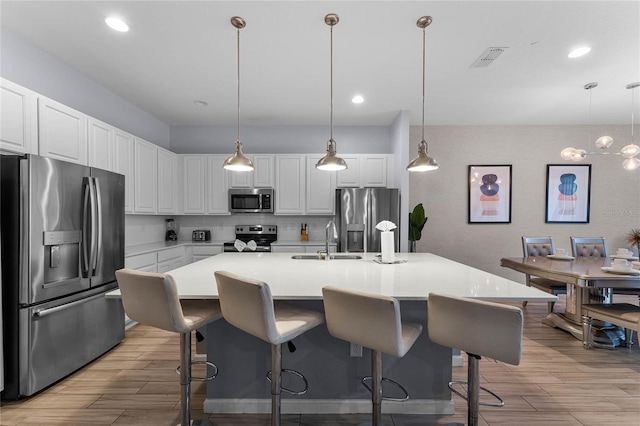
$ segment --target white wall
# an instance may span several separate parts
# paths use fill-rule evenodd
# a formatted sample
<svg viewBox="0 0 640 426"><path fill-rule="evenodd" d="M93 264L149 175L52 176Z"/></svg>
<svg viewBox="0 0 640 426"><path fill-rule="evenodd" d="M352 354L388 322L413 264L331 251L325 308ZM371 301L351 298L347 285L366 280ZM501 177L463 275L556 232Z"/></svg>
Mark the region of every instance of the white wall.
<svg viewBox="0 0 640 426"><path fill-rule="evenodd" d="M38 48L29 43L14 33L2 27L0 31L0 75L9 80L134 135L165 148L169 149L169 126L92 80Z"/></svg>
<svg viewBox="0 0 640 426"><path fill-rule="evenodd" d="M240 137L245 154L260 153L276 154L283 153L324 153L326 149L326 144L330 136L330 126L241 126ZM232 153L237 135L237 126L171 126L171 151L182 154L191 153L216 154ZM390 153L390 133L388 126L334 126L333 137L337 144L338 155L349 153Z"/></svg>
<svg viewBox="0 0 640 426"><path fill-rule="evenodd" d="M411 173L410 178L410 208L420 202L424 205L428 220L421 239L417 245L418 251L434 253L524 283L524 275L499 267L500 258L522 255L521 236L553 236L557 247L570 249L569 236L605 236L610 251L620 247L629 247L624 242L625 235L633 228L640 228L640 170L630 172L622 169L620 156L590 156L580 164L592 163L590 220L589 224L571 224L545 223L546 164L577 164L561 160L559 154L563 148L569 146L587 149L590 131L589 126L440 126L428 127L426 133L429 143L429 151L441 165L438 171L426 173ZM508 224L468 224L468 165L487 165L492 164L512 164L512 222ZM630 126L600 126L591 130L591 151L595 150L592 142L599 136L606 133L616 138L612 148L618 149L630 143ZM418 140L421 127L411 127L411 141Z"/></svg>

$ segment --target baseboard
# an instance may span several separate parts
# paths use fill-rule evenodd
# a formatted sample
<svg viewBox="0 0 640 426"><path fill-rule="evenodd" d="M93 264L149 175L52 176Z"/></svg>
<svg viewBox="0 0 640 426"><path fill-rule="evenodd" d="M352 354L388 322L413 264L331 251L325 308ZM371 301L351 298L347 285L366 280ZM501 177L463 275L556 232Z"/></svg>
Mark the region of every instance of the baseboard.
<svg viewBox="0 0 640 426"><path fill-rule="evenodd" d="M316 399L312 400L294 399L281 399L281 409L283 414L348 414L371 413L371 401L367 399ZM411 399L405 402L383 401L382 412L389 414L417 414L450 415L455 414L455 406L452 400ZM220 399L208 398L204 400L203 409L205 413L223 413L230 414L253 413L269 413L271 409L271 399L230 399L226 398Z"/></svg>
<svg viewBox="0 0 640 426"><path fill-rule="evenodd" d="M456 355L453 355L452 358L452 367L459 367L463 366L463 356L460 354Z"/></svg>

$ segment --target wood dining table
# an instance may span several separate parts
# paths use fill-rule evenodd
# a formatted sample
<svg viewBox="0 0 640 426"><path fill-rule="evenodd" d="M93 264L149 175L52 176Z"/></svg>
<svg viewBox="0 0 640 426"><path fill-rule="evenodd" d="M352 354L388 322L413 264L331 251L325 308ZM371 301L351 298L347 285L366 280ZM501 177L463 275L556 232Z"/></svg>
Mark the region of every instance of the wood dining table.
<svg viewBox="0 0 640 426"><path fill-rule="evenodd" d="M567 283L566 304L564 312L551 312L543 320L544 324L565 330L578 339L583 340L582 323L582 305L589 303L612 303L612 289L640 289L640 271L636 270L630 273L618 273L607 269L611 268L612 257L579 257L575 258L567 256L566 258L539 257L510 257L501 259L501 266L523 273ZM594 341L605 347L619 346L618 333L603 328L594 336Z"/></svg>

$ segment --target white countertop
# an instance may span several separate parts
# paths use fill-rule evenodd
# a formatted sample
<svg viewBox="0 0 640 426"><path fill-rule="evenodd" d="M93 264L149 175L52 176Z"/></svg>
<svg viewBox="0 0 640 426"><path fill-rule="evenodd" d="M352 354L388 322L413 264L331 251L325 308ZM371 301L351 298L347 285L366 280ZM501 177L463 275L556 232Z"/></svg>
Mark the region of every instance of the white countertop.
<svg viewBox="0 0 640 426"><path fill-rule="evenodd" d="M396 258L408 260L399 264L380 264L373 261L374 254L364 254L362 260L291 260L292 253L223 253L168 272L176 281L180 298L217 298L217 289L214 276L215 271L224 270L266 282L270 287L274 299L287 300L318 300L322 298L322 286L331 285L393 296L403 300L426 300L430 292L497 301L556 301L558 297L524 285L429 253L396 253ZM119 290L107 294L111 297L119 297Z"/></svg>

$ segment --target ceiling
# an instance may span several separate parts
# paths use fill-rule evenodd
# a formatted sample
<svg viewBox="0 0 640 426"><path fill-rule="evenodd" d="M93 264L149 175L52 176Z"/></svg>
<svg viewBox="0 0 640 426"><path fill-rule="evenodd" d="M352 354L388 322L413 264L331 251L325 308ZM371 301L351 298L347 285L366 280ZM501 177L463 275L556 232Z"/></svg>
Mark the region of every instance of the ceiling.
<svg viewBox="0 0 640 426"><path fill-rule="evenodd" d="M632 92L624 87L640 79L640 1L260 1L0 1L1 25L171 126L235 125L237 120L236 63L236 31L229 19L238 14L248 23L240 33L241 59L241 125L328 125L330 108L330 28L324 22L325 13L337 13L341 20L334 28L334 125L389 125L400 110L410 110L411 124L420 125L422 118L422 30L415 25L418 17L431 14L433 22L426 30L426 96L425 125L630 124ZM488 47L509 47L496 61L484 69L470 66ZM129 33L116 33L103 23L108 15L120 15L130 26ZM591 45L592 52L580 58L567 59L568 52L579 45ZM366 102L356 105L350 100L354 94L361 94ZM595 80L600 85L586 92L582 86ZM206 100L208 107L197 107L193 100ZM589 121L590 94L592 117Z"/></svg>

